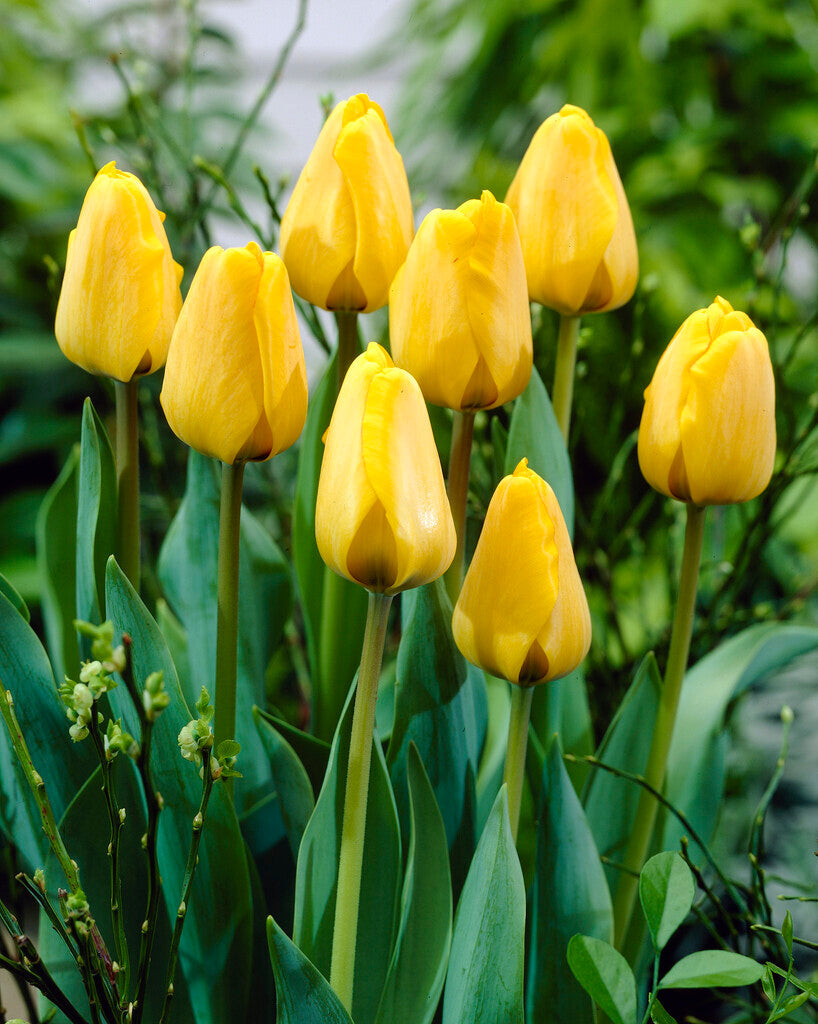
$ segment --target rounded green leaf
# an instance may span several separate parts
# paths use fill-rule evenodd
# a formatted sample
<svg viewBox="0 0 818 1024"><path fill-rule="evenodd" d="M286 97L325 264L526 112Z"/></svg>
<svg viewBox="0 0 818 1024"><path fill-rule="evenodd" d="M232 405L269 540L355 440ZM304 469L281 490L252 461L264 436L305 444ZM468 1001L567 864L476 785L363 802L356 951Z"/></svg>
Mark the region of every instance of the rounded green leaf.
<svg viewBox="0 0 818 1024"><path fill-rule="evenodd" d="M659 983L658 988L699 988L732 987L750 985L760 980L764 972L764 966L751 958L730 951L720 950L706 950L693 953L685 957L671 968Z"/></svg>
<svg viewBox="0 0 818 1024"><path fill-rule="evenodd" d="M644 914L648 924L655 949L659 952L688 915L695 896L695 881L689 868L676 852L665 851L651 858L644 866L639 879L639 893Z"/></svg>
<svg viewBox="0 0 818 1024"><path fill-rule="evenodd" d="M624 957L607 942L585 935L574 935L568 944L567 957L569 967L582 986L613 1024L634 1024L637 1010L636 987L633 972Z"/></svg>

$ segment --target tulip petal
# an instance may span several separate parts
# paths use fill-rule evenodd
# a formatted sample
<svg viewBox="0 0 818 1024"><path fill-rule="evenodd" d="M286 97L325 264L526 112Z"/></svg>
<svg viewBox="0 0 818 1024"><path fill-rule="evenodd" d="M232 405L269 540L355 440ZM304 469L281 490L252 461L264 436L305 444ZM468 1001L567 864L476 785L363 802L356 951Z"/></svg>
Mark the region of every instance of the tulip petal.
<svg viewBox="0 0 818 1024"><path fill-rule="evenodd" d="M583 306L589 311L609 311L620 307L630 300L636 288L639 270L638 251L631 213L622 183L606 136L601 133L600 144L605 148L607 173L614 187L618 205L618 212L615 229L600 266L600 274L604 275L605 284L594 293L593 284Z"/></svg>

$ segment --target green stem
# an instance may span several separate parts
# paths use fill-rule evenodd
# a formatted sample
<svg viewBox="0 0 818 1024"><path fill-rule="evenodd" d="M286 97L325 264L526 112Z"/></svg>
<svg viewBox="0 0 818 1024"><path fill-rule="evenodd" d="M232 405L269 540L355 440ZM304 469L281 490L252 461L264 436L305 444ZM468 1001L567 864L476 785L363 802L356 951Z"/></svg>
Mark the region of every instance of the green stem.
<svg viewBox="0 0 818 1024"><path fill-rule="evenodd" d="M138 592L140 584L140 526L139 503L139 446L138 423L138 381L134 379L126 383L115 380L116 412L116 465L118 490L117 557L122 570Z"/></svg>
<svg viewBox="0 0 818 1024"><path fill-rule="evenodd" d="M218 600L215 711L214 731L216 742L235 737L238 624L239 547L241 503L244 463L222 466L218 571Z"/></svg>
<svg viewBox="0 0 818 1024"><path fill-rule="evenodd" d="M686 669L692 632L706 509L688 503L680 582L667 665L644 778L645 783L660 792L664 779L682 685ZM659 803L643 788L640 798L624 861L625 867L635 872L640 872L649 849ZM622 873L619 878L614 904L616 946L621 949L628 931L635 903L638 881L631 873Z"/></svg>
<svg viewBox="0 0 818 1024"><path fill-rule="evenodd" d="M468 411L455 411L454 416L448 479L448 497L456 531L457 543L454 558L445 576L446 588L453 606L456 602L462 585L465 554L466 509L469 483L471 455L475 413Z"/></svg>
<svg viewBox="0 0 818 1024"><path fill-rule="evenodd" d="M159 1024L166 1024L174 992L173 981L177 965L180 941L186 917L199 855L199 848L208 804L213 786L213 781L210 765L210 750L206 749L202 751L203 788L200 804L192 823L192 834L183 882L181 900L177 913L169 952L165 988L165 995Z"/></svg>
<svg viewBox="0 0 818 1024"><path fill-rule="evenodd" d="M335 393L339 392L349 367L359 353L357 323L358 313L354 311L337 311L335 315L338 331L337 387Z"/></svg>
<svg viewBox="0 0 818 1024"><path fill-rule="evenodd" d="M509 815L512 835L516 844L524 779L529 725L534 688L512 685L511 704L507 748L503 779L508 787Z"/></svg>
<svg viewBox="0 0 818 1024"><path fill-rule="evenodd" d="M556 418L567 446L568 442L571 415L577 345L580 317L560 315L554 383L552 397L552 404Z"/></svg>
<svg viewBox="0 0 818 1024"><path fill-rule="evenodd" d="M366 626L356 694L348 761L335 912L330 977L331 984L346 1009L351 1012L352 1003L364 840L377 691L392 595L370 592Z"/></svg>

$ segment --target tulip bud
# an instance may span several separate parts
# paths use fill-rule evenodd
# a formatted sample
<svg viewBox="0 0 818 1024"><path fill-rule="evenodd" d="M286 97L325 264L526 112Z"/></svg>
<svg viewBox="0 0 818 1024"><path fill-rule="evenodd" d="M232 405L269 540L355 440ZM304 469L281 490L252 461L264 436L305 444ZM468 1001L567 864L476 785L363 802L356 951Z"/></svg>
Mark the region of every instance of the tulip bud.
<svg viewBox="0 0 818 1024"><path fill-rule="evenodd" d="M358 94L337 105L325 123L312 152L296 184L281 223L280 248L296 294L323 309L370 312L386 304L390 285L404 259L413 236L413 212L406 174L382 109L365 94Z"/></svg>
<svg viewBox="0 0 818 1024"><path fill-rule="evenodd" d="M521 460L514 472L500 482L489 504L485 522L454 611L452 626L456 645L468 660L495 675L524 686L561 678L575 669L588 653L591 637L590 613L559 504L551 487L527 466L527 459Z"/></svg>
<svg viewBox="0 0 818 1024"><path fill-rule="evenodd" d="M65 272L56 314L55 333L60 347L66 357L87 371L126 382L159 369L165 362L171 335L182 304L180 289L182 268L174 262L162 222L164 218L137 176L118 170L112 161L98 172L86 194L76 228L69 235Z"/></svg>
<svg viewBox="0 0 818 1024"><path fill-rule="evenodd" d="M292 445L304 426L307 404L307 385L304 357L286 269L279 257L251 242L244 248L211 247L205 254L193 280L172 338L160 401L173 432L193 448L228 464L250 460L265 460Z"/></svg>
<svg viewBox="0 0 818 1024"><path fill-rule="evenodd" d="M424 220L390 291L390 339L394 361L414 375L428 401L459 411L492 408L512 400L526 388L532 368L532 334L524 263L517 229L510 209L485 190L479 200L470 200L455 210L433 210Z"/></svg>
<svg viewBox="0 0 818 1024"><path fill-rule="evenodd" d="M531 299L569 316L618 308L632 297L638 277L638 256L630 210L607 138L583 109L568 104L541 125L527 149L505 199L515 216L520 233Z"/></svg>
<svg viewBox="0 0 818 1024"><path fill-rule="evenodd" d="M426 406L418 384L410 374L394 365L386 350L371 342L366 351L353 361L344 379L327 433L318 489L316 512L316 538L321 557L335 572L375 592L393 593L427 583L442 575L452 561L457 540Z"/></svg>
<svg viewBox="0 0 818 1024"><path fill-rule="evenodd" d="M727 300L717 296L713 304L690 315L676 333L659 361L651 383L645 391L645 405L639 430L638 451L640 469L650 485L665 495L702 506L746 501L760 494L770 481L776 451L775 386L766 338L743 312L735 311Z"/></svg>

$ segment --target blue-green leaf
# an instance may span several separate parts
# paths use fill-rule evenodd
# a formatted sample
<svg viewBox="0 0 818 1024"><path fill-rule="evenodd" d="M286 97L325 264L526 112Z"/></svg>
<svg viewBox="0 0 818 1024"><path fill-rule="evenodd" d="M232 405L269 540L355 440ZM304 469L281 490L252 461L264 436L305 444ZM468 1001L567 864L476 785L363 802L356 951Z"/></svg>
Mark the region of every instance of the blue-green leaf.
<svg viewBox="0 0 818 1024"><path fill-rule="evenodd" d="M17 590L9 580L0 573L0 595L4 596L27 623L30 623L30 612L25 601Z"/></svg>
<svg viewBox="0 0 818 1024"><path fill-rule="evenodd" d="M76 531L76 618L99 624L105 617L104 581L106 560L114 550L117 515L117 488L116 473L112 448L103 424L94 410L91 400L86 398L83 409L81 446L77 492L78 497Z"/></svg>
<svg viewBox="0 0 818 1024"><path fill-rule="evenodd" d="M305 828L314 808L313 789L306 771L295 751L267 717L262 715L257 707L253 711L255 723L268 759L273 783L293 856L297 859L299 847Z"/></svg>
<svg viewBox="0 0 818 1024"><path fill-rule="evenodd" d="M400 920L395 946L377 1016L377 1024L429 1024L434 1016L445 978L452 930L452 895L446 835L435 797L416 747L410 744L407 766L411 820L411 830L406 872L402 894Z"/></svg>
<svg viewBox="0 0 818 1024"><path fill-rule="evenodd" d="M233 806L223 786L218 785L212 794L201 842L198 865L180 947L180 965L188 984L197 1024L219 1024L226 1019L243 1018L249 987L253 925L250 883L243 842ZM128 632L133 639L133 664L137 684L154 671L162 670L170 702L155 723L151 760L154 782L165 801L159 821L158 854L165 903L171 916L175 916L180 898L192 821L200 801L202 784L194 766L182 759L177 740L179 731L193 716L181 693L176 672L159 628L112 557L106 573L108 613L118 632ZM110 695L116 712L131 724L130 732L137 728L125 687L119 687Z"/></svg>
<svg viewBox="0 0 818 1024"><path fill-rule="evenodd" d="M640 900L656 951L661 951L689 913L695 896L695 881L689 867L676 852L665 851L651 858L642 869L639 880Z"/></svg>
<svg viewBox="0 0 818 1024"><path fill-rule="evenodd" d="M355 982L352 1012L356 1024L373 1024L389 966L395 930L401 875L401 843L396 806L378 737L374 739L369 784L361 888L355 971ZM333 740L325 781L300 844L297 867L293 940L325 977L329 975L346 779L353 711L353 696L351 692Z"/></svg>
<svg viewBox="0 0 818 1024"><path fill-rule="evenodd" d="M270 916L267 921L267 932L270 956L275 977L277 994L277 1024L353 1024L352 1020L322 974L285 934Z"/></svg>
<svg viewBox="0 0 818 1024"><path fill-rule="evenodd" d="M535 876L532 899L532 916L528 966L527 1007L530 1020L548 1020L554 1024L593 1024L593 1008L587 995L566 970L566 952L570 938L579 931L599 939L612 940L613 916L610 893L594 840L581 805L564 766L559 741L555 737L546 756L538 821Z"/></svg>
<svg viewBox="0 0 818 1024"><path fill-rule="evenodd" d="M606 941L583 935L575 935L568 944L567 955L568 964L573 974L593 1000L613 1024L635 1024L637 1010L635 978L625 958Z"/></svg>
<svg viewBox="0 0 818 1024"><path fill-rule="evenodd" d="M764 972L764 966L753 959L728 950L705 950L690 954L679 961L665 974L658 984L658 989L679 988L685 989L692 988L739 987L753 984L761 979Z"/></svg>
<svg viewBox="0 0 818 1024"><path fill-rule="evenodd" d="M524 882L509 823L507 788L503 786L492 809L477 847L457 908L444 998L443 1024L474 1024L478 1021L524 1024L523 985L526 898Z"/></svg>

